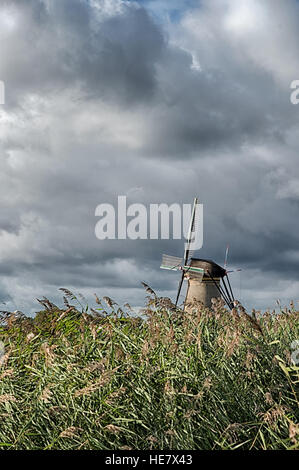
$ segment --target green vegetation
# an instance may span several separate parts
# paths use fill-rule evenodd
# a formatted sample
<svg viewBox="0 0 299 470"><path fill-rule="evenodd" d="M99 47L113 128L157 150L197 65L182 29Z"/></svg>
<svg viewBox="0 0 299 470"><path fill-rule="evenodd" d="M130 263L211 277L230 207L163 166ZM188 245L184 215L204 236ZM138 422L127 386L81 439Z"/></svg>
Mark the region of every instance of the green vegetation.
<svg viewBox="0 0 299 470"><path fill-rule="evenodd" d="M5 353L0 359L0 448L5 449L189 449L299 449L299 419L298 397L299 367L294 365L291 359L291 343L299 338L299 313L293 306L277 315L255 312L250 316L238 305L231 313L218 301L210 311L195 305L187 314L174 307L168 299L158 298L148 287L150 295L143 319L130 316L129 305L121 309L108 298L109 312L105 312L100 300L96 298L98 310L90 309L70 292L64 289L65 310L60 309L46 299L42 300L45 309L32 319L17 314L3 313L0 329L0 340L4 343ZM69 305L79 301L83 304Z"/></svg>

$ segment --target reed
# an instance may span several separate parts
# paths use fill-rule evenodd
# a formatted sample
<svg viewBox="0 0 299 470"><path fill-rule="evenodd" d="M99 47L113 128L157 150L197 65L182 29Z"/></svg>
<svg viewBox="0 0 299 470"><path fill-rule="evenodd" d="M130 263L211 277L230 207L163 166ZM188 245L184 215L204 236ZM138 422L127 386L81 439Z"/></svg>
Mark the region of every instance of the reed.
<svg viewBox="0 0 299 470"><path fill-rule="evenodd" d="M130 304L120 307L110 298L104 297L105 311L101 300L96 296L96 308L88 308L81 297L63 288L65 308L61 309L45 298L40 300L44 308L33 320L19 313L3 312L0 324L0 339L4 344L5 357L0 363L0 448L7 449L199 449L299 449L299 367L292 362L291 343L299 338L299 312L292 306L276 315L257 312L250 315L237 304L231 313L220 302L214 302L211 311L196 304L187 314L174 306L169 299L160 298L145 284L149 296L142 318L132 317Z"/></svg>

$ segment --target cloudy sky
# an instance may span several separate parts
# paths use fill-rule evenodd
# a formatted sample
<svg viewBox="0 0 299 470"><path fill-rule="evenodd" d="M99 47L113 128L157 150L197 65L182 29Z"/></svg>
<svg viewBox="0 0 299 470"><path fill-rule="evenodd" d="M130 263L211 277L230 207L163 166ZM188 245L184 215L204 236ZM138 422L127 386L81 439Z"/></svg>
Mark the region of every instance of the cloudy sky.
<svg viewBox="0 0 299 470"><path fill-rule="evenodd" d="M299 300L299 173L298 156L299 134L299 107L290 103L290 83L299 77L299 7L296 0L149 0L138 1L99 0L0 0L0 79L5 83L6 101L0 108L0 298L3 308L33 313L40 305L34 300L44 295L60 304L59 287L66 287L89 297L95 292L138 307L144 305L144 292L139 281L145 281L161 295L175 297L178 275L159 269L162 252L180 256L183 246L181 241L137 240L100 241L95 236L95 209L99 203L115 203L118 195L127 195L128 203L190 203L196 195L204 205L204 244L198 255L223 263L226 244L230 244L230 265L244 270L231 276L236 295L249 308L275 307L277 298L284 304Z"/></svg>

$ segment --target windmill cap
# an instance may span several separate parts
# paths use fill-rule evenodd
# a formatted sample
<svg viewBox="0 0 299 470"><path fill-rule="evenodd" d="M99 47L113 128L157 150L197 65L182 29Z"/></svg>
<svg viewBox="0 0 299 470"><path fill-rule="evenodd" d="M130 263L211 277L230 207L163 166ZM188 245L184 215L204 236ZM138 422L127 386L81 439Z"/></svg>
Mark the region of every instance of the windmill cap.
<svg viewBox="0 0 299 470"><path fill-rule="evenodd" d="M204 269L206 275L207 274L208 276L208 272L212 275L210 276L217 278L221 277L221 278L225 276L226 272L226 270L212 260L203 259L195 258L191 258L191 260L190 265Z"/></svg>

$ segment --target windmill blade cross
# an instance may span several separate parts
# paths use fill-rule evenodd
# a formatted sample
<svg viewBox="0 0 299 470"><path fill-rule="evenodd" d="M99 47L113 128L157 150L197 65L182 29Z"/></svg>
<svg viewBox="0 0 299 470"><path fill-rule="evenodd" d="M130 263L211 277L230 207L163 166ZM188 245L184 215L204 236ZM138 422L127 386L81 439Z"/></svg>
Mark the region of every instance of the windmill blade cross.
<svg viewBox="0 0 299 470"><path fill-rule="evenodd" d="M182 271L181 278L179 283L175 306L176 304L177 306L179 299L184 279L186 273L190 273L193 278L200 280L202 280L204 273L204 269L196 267L190 266L188 264L189 259L193 252L190 248L193 240L196 233L198 222L198 212L197 208L198 203L198 199L194 198L188 234L187 239L185 246L184 254L183 258L181 258L163 254L162 259L162 263L160 267L162 269L177 271L179 270Z"/></svg>
<svg viewBox="0 0 299 470"><path fill-rule="evenodd" d="M182 286L184 279L184 274L185 274L183 270L182 274L179 284L178 289L175 305L176 306L177 306L179 299L182 287Z"/></svg>
<svg viewBox="0 0 299 470"><path fill-rule="evenodd" d="M162 263L160 267L162 269L174 270L178 270L181 269L183 260L182 258L172 256L163 254L162 257Z"/></svg>
<svg viewBox="0 0 299 470"><path fill-rule="evenodd" d="M198 202L198 201L197 197L196 199L195 197L193 205L191 218L189 228L187 241L184 254L184 265L188 264L188 260L190 255L190 247L192 239L192 236L196 229L196 210Z"/></svg>
<svg viewBox="0 0 299 470"><path fill-rule="evenodd" d="M226 269L227 265L228 257L229 249L229 245L227 245L225 254L224 269Z"/></svg>
<svg viewBox="0 0 299 470"><path fill-rule="evenodd" d="M175 305L177 305L182 287L183 281L184 281L185 271L186 266L188 262L190 255L191 252L190 247L192 240L193 235L196 229L196 210L198 202L198 198L194 198L194 200L191 217L188 234L187 242L185 246L184 257L184 263L183 270L180 282L179 284L177 296Z"/></svg>

